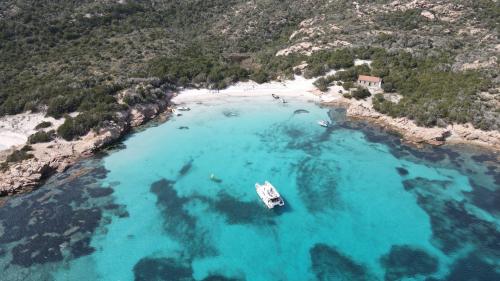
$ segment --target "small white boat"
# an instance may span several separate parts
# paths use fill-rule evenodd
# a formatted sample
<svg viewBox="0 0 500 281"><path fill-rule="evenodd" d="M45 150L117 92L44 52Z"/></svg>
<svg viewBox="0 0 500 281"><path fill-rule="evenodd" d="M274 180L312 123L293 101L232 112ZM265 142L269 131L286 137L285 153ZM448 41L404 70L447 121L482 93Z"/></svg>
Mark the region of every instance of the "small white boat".
<svg viewBox="0 0 500 281"><path fill-rule="evenodd" d="M280 99L280 97L278 95L272 94L272 97L275 99Z"/></svg>
<svg viewBox="0 0 500 281"><path fill-rule="evenodd" d="M317 122L320 126L325 127L327 127L331 124L327 121L325 120L321 120Z"/></svg>
<svg viewBox="0 0 500 281"><path fill-rule="evenodd" d="M287 101L283 98L281 98L281 100L283 104L287 103Z"/></svg>
<svg viewBox="0 0 500 281"><path fill-rule="evenodd" d="M255 184L256 191L259 196L266 206L270 209L274 208L276 206L284 206L284 202L280 195L276 189L272 184L267 181L265 181L265 182L262 186L258 183Z"/></svg>
<svg viewBox="0 0 500 281"><path fill-rule="evenodd" d="M210 180L214 181L212 182L221 183L222 181L222 180L218 178L212 173L209 178L210 178Z"/></svg>
<svg viewBox="0 0 500 281"><path fill-rule="evenodd" d="M181 113L176 109L172 109L172 113L176 116L180 116L183 114Z"/></svg>
<svg viewBox="0 0 500 281"><path fill-rule="evenodd" d="M187 107L181 106L183 107L177 107L177 110L182 111L190 111L190 109L191 108Z"/></svg>

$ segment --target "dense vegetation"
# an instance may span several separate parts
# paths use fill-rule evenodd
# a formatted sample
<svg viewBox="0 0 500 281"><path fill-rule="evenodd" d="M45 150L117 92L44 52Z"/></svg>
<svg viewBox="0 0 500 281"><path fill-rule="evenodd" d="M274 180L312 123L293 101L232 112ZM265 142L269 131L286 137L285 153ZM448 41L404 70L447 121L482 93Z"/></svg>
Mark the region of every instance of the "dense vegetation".
<svg viewBox="0 0 500 281"><path fill-rule="evenodd" d="M60 136L66 140L71 140L80 136L82 136L89 132L92 129L97 129L102 126L105 122L113 120L114 116L112 112L108 112L104 110L97 108L96 110L86 111L76 116L77 117L66 116L65 121L58 129L57 132Z"/></svg>
<svg viewBox="0 0 500 281"><path fill-rule="evenodd" d="M499 129L500 124L498 109L495 109L494 104L483 102L479 93L488 91L491 87L491 80L485 75L478 71L466 71L456 72L450 71L449 66L451 58L446 54L421 58L416 58L404 52L399 53L382 53L375 56L372 66L373 73L384 78L384 91L389 92L397 92L404 97L399 103L394 103L381 98L375 99L374 105L376 109L383 113L398 117L405 116L415 120L419 125L432 126L453 122L462 123L470 122L476 127L483 129Z"/></svg>
<svg viewBox="0 0 500 281"><path fill-rule="evenodd" d="M346 88L360 74L370 74L384 77L386 92L399 92L404 97L397 105L380 97L375 98L377 110L395 116L409 116L420 124L430 126L444 122L468 122L485 129L499 129L499 110L478 96L478 92L497 87L498 70L464 72L459 68L466 62L489 56L496 43L486 34L459 35L464 28L473 25L495 35L498 31L499 5L493 1L447 1L459 7L459 15L452 24L437 16L435 21L421 16L422 9L389 10L389 1L357 1L362 8L355 9L351 0L305 0L268 1L220 0L207 1L191 0L178 1L134 0L121 1L93 0L71 1L4 0L0 4L0 116L31 110L47 110L47 115L59 118L75 111L82 112L79 116L67 119L56 132L65 139L73 139L114 119L113 113L138 103L151 101L159 97L158 91L146 91L124 98L125 105L117 105L117 94L120 90L134 86L137 80L155 77L162 89L174 89L180 87L206 87L221 89L237 81L251 79L260 83L275 79L291 78L300 72L307 77L320 77L332 69L345 69L335 75L317 80L316 84L322 91L335 81L344 81ZM308 55L299 54L276 57L276 51L305 40L321 47L340 39L351 43L350 48L331 48ZM372 69L362 66L353 66L354 58L373 59ZM302 32L300 22L310 19L317 33ZM354 98L366 98L366 93L361 90L354 94ZM304 62L309 65L302 71L295 67ZM490 90L495 99L499 95ZM360 17L357 13L368 10Z"/></svg>
<svg viewBox="0 0 500 281"><path fill-rule="evenodd" d="M322 91L327 91L329 86L337 81L344 82L343 86L347 90L355 86L352 82L361 74L378 76L384 79L383 89L387 93L396 92L404 97L397 103L392 102L379 95L374 100L374 107L379 111L395 117L401 117L405 116L415 120L419 125L426 126L444 125L452 122L461 123L471 122L475 127L487 130L500 128L500 113L493 103L484 102L480 92L498 96L497 91L492 89L491 77L479 71L451 71L450 66L453 59L452 53L442 52L432 56L418 57L404 51L390 52L377 48L363 48L361 49L350 49L344 56L346 61L355 57L372 59L371 68L366 65L352 66L339 71L334 75L318 78L314 84ZM328 64L317 63L308 65L308 69L321 69L314 74L321 75L327 72L330 68ZM366 98L370 94L359 88L348 95L358 99ZM322 52L316 55L322 57L328 56ZM314 53L309 61L316 61ZM323 62L328 60L318 60Z"/></svg>
<svg viewBox="0 0 500 281"><path fill-rule="evenodd" d="M39 131L31 135L28 139L28 143L33 144L38 143L42 143L49 142L53 139L55 135L55 131L52 130L47 132L45 131Z"/></svg>

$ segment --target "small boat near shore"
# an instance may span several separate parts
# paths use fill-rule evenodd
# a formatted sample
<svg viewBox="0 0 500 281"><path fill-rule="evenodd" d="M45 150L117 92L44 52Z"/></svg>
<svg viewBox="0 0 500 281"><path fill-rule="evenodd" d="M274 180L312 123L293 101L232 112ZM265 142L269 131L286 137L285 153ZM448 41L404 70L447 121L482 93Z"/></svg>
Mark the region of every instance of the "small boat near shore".
<svg viewBox="0 0 500 281"><path fill-rule="evenodd" d="M280 99L280 97L278 95L272 94L272 97L275 99Z"/></svg>
<svg viewBox="0 0 500 281"><path fill-rule="evenodd" d="M320 126L325 127L329 127L330 124L331 123L325 120L320 120L317 122Z"/></svg>
<svg viewBox="0 0 500 281"><path fill-rule="evenodd" d="M180 106L182 107L177 107L177 110L182 111L188 111L192 110L188 107Z"/></svg>
<svg viewBox="0 0 500 281"><path fill-rule="evenodd" d="M284 202L280 195L276 189L272 184L267 181L265 181L262 185L258 183L255 184L256 191L258 195L267 207L270 209L274 208L276 206L284 206Z"/></svg>
<svg viewBox="0 0 500 281"><path fill-rule="evenodd" d="M181 114L177 109L174 108L171 110L174 115L177 116L182 116L182 112Z"/></svg>
<svg viewBox="0 0 500 281"><path fill-rule="evenodd" d="M281 98L281 100L283 104L288 103L284 98Z"/></svg>

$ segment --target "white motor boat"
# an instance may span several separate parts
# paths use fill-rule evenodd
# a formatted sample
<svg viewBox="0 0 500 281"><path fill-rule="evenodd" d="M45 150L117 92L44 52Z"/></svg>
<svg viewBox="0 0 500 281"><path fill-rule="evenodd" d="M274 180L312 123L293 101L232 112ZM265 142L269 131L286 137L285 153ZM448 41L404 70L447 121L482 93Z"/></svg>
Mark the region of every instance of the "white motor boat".
<svg viewBox="0 0 500 281"><path fill-rule="evenodd" d="M191 108L187 107L181 106L183 107L177 107L177 110L182 111L190 111L190 109Z"/></svg>
<svg viewBox="0 0 500 281"><path fill-rule="evenodd" d="M172 109L172 113L176 116L180 116L183 114L181 113L176 109Z"/></svg>
<svg viewBox="0 0 500 281"><path fill-rule="evenodd" d="M255 184L256 191L259 196L266 206L270 209L274 208L276 206L284 206L284 202L280 195L276 189L272 184L267 181L265 181L265 182L262 186L258 183Z"/></svg>
<svg viewBox="0 0 500 281"><path fill-rule="evenodd" d="M327 127L331 124L327 121L325 120L321 120L317 122L320 126L325 127Z"/></svg>

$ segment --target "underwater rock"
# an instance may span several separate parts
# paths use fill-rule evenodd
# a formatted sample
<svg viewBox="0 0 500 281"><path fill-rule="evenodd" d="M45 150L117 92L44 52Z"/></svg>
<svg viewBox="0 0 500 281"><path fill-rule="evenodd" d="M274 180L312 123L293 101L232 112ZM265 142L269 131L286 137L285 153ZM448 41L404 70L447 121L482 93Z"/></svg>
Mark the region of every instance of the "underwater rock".
<svg viewBox="0 0 500 281"><path fill-rule="evenodd" d="M107 198L113 190L109 188L101 188L98 179L106 176L107 170L100 166L99 162L95 161L98 166L94 166L93 160L83 161L64 173L51 179L48 184L49 188L43 188L22 196L22 200L8 200L0 213L0 246L11 244L5 250L11 251L12 257L11 263L26 267L38 264L60 261L64 258L62 249L66 248L71 254L69 259L91 254L94 250L90 245L90 237L100 225L106 223L103 219L103 213L107 206L113 206L112 198Z"/></svg>
<svg viewBox="0 0 500 281"><path fill-rule="evenodd" d="M468 256L457 261L453 265L450 274L446 277L445 281L485 281L500 280L500 274L494 265L487 263L474 253L473 253ZM497 260L498 262L498 255Z"/></svg>
<svg viewBox="0 0 500 281"><path fill-rule="evenodd" d="M492 166L488 166L488 171L484 174L492 176L494 185L500 187L500 169L499 169L497 169L497 166ZM500 163L498 166L500 168Z"/></svg>
<svg viewBox="0 0 500 281"><path fill-rule="evenodd" d="M344 108L335 108L328 111L328 115L330 119L331 122L338 123L342 123L346 121L346 109Z"/></svg>
<svg viewBox="0 0 500 281"><path fill-rule="evenodd" d="M190 128L187 126L181 126L177 128L180 130L186 130Z"/></svg>
<svg viewBox="0 0 500 281"><path fill-rule="evenodd" d="M92 254L95 250L96 249L91 246L90 245L90 237L87 237L83 239L76 242L71 245L71 252L74 258L77 258L83 256Z"/></svg>
<svg viewBox="0 0 500 281"><path fill-rule="evenodd" d="M385 268L385 281L400 280L408 277L410 278L419 275L429 275L436 272L438 270L439 264L437 258L431 256L426 252L420 249L414 248L407 245L393 245L389 253L381 257L381 263Z"/></svg>
<svg viewBox="0 0 500 281"><path fill-rule="evenodd" d="M150 189L157 197L157 201L156 203L162 212L164 218L163 225L165 230L175 239L182 243L185 247L187 256L192 257L201 257L215 254L212 244L207 240L205 231L203 231L197 228L197 219L186 210L185 205L190 202L189 198L180 197L174 187L175 182L166 179L162 179L153 183Z"/></svg>
<svg viewBox="0 0 500 281"><path fill-rule="evenodd" d="M309 113L309 111L304 109L298 109L293 112L294 115L299 114L304 114Z"/></svg>
<svg viewBox="0 0 500 281"><path fill-rule="evenodd" d="M166 219L165 223L165 227L172 233L179 236L192 236L195 226L195 218L190 215L184 208L183 205L188 202L188 199L179 197L174 187L175 182L166 179L162 179L151 184L151 192L157 195L157 205L161 207Z"/></svg>
<svg viewBox="0 0 500 281"><path fill-rule="evenodd" d="M193 271L190 267L185 266L174 260L169 258L153 258L147 257L142 259L133 267L134 277L134 281L159 281L163 280L168 281L190 281L195 279L192 277Z"/></svg>
<svg viewBox="0 0 500 281"><path fill-rule="evenodd" d="M203 281L243 281L244 279L233 278L229 278L221 275L211 275L203 279L201 280Z"/></svg>
<svg viewBox="0 0 500 281"><path fill-rule="evenodd" d="M417 190L412 191L417 194L417 204L429 215L431 223L433 238L432 240L433 244L447 254L451 254L460 250L469 248L472 244L475 248L482 249L482 255L487 256L496 257L500 256L500 233L494 223L483 220L473 214L468 212L465 206L466 202L449 201L445 200L436 194L427 194Z"/></svg>
<svg viewBox="0 0 500 281"><path fill-rule="evenodd" d="M322 281L339 280L343 280L370 281L374 280L373 276L370 276L365 267L357 263L350 258L344 255L334 248L323 244L317 244L309 250L310 254L312 266L312 270L316 276L318 280Z"/></svg>
<svg viewBox="0 0 500 281"><path fill-rule="evenodd" d="M492 162L497 162L497 156L494 154L478 154L476 155L470 156L472 157L470 158L479 163Z"/></svg>
<svg viewBox="0 0 500 281"><path fill-rule="evenodd" d="M59 246L63 244L67 240L59 236L55 237L50 235L38 235L31 238L28 242L20 244L16 246L12 249L12 259L11 263L25 267L29 267L36 263L43 264L43 263L61 261L63 257Z"/></svg>
<svg viewBox="0 0 500 281"><path fill-rule="evenodd" d="M454 182L450 181L444 180L431 180L421 177L417 177L417 178L405 180L403 181L403 185L405 189L405 190L409 191L417 189L421 191L421 190L432 191L430 192L435 191L439 189L443 189L443 190L447 189L449 185L450 185Z"/></svg>
<svg viewBox="0 0 500 281"><path fill-rule="evenodd" d="M234 197L224 192L220 192L216 200L210 203L216 212L223 214L226 218L229 224L274 224L272 218L275 213L269 212L264 205L257 201L247 202L241 201Z"/></svg>
<svg viewBox="0 0 500 281"><path fill-rule="evenodd" d="M192 159L190 160L185 164L183 166L179 171L179 176L183 176L185 175L191 170L192 166L194 160Z"/></svg>
<svg viewBox="0 0 500 281"><path fill-rule="evenodd" d="M475 183L473 180L469 179L469 182L473 188L470 192L463 192L471 201L474 205L484 210L493 214L500 214L500 187L491 187L494 189L487 188L481 185Z"/></svg>
<svg viewBox="0 0 500 281"><path fill-rule="evenodd" d="M409 174L408 170L404 169L406 168L400 167L396 167L396 169L399 175L404 176L408 175Z"/></svg>
<svg viewBox="0 0 500 281"><path fill-rule="evenodd" d="M94 198L98 197L102 197L111 195L114 191L112 188L89 188L88 191L89 195Z"/></svg>
<svg viewBox="0 0 500 281"><path fill-rule="evenodd" d="M291 138L297 138L301 137L305 135L304 131L301 130L297 128L286 128L285 131L286 135Z"/></svg>
<svg viewBox="0 0 500 281"><path fill-rule="evenodd" d="M324 210L326 208L332 208L338 204L337 193L337 183L336 172L339 167L332 166L332 163L319 160L312 158L306 158L298 164L296 180L300 196L306 207L311 212L316 212ZM324 175L320 177L316 175Z"/></svg>

